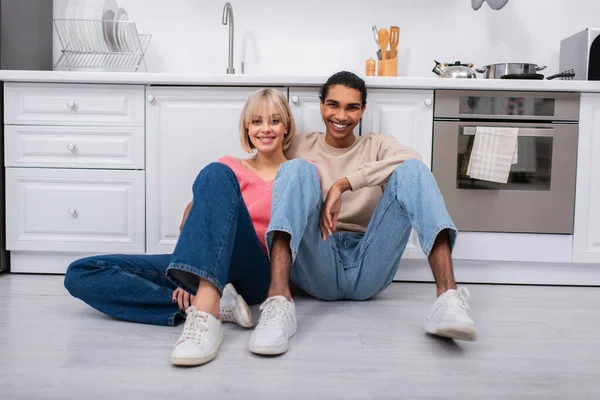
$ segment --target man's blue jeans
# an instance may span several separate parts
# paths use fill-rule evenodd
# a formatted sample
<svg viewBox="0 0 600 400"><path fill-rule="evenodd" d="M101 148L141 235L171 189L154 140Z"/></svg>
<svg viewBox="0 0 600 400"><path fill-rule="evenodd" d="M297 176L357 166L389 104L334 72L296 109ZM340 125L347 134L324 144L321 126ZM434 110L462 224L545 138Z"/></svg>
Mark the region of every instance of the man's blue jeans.
<svg viewBox="0 0 600 400"><path fill-rule="evenodd" d="M372 216L365 234L342 232L336 232L323 242L319 227L320 210L322 206L322 195L316 167L301 159L295 159L281 165L273 187L272 215L266 236L269 253L275 231L287 232L291 237L290 245L293 263L290 275L292 281L313 297L324 300L366 300L383 291L393 280L412 229L416 230L423 252L428 256L440 231L448 229L451 251L455 244L457 232L447 210L432 173L420 160L407 160L397 167L390 177L385 190Z"/></svg>
<svg viewBox="0 0 600 400"><path fill-rule="evenodd" d="M179 286L191 294L196 293L200 278L210 281L221 291L226 283L232 282L239 293L251 304L259 303L266 298L270 282L270 263L261 246L241 194L237 178L230 168L220 163L213 163L204 168L199 174L193 185L193 204L172 255L113 255L89 257L75 261L69 266L65 278L65 286L70 293L103 313L122 320L163 325L176 325L184 320L185 316L172 300L172 293Z"/></svg>

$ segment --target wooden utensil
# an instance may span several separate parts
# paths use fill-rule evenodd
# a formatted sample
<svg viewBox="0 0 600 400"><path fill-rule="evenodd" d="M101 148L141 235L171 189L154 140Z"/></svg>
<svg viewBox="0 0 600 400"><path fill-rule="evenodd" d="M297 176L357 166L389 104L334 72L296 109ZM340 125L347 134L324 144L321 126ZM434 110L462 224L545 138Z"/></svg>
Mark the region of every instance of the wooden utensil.
<svg viewBox="0 0 600 400"><path fill-rule="evenodd" d="M399 42L399 40L400 28L396 26L391 26L390 29L390 52L391 58L396 58L397 56L397 49Z"/></svg>
<svg viewBox="0 0 600 400"><path fill-rule="evenodd" d="M382 55L382 60L386 61L387 53L387 49L389 41L389 33L387 29L383 28L381 28L378 33L378 41L381 49Z"/></svg>

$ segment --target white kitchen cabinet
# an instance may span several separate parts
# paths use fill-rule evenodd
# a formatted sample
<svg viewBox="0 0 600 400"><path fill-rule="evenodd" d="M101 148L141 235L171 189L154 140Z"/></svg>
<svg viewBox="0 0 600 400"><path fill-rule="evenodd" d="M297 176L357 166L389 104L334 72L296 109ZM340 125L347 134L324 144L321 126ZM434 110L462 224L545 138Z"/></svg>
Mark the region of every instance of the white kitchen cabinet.
<svg viewBox="0 0 600 400"><path fill-rule="evenodd" d="M11 270L15 272L34 273L64 273L71 261L89 255L103 253L145 253L145 131L145 87L141 85L117 85L11 82L4 85L4 127L6 194L6 242L11 258Z"/></svg>
<svg viewBox="0 0 600 400"><path fill-rule="evenodd" d="M362 134L372 132L389 134L395 136L398 141L417 150L421 155L425 164L431 168L433 125L433 91L429 90L370 89L368 93L367 108L363 117L362 128Z"/></svg>
<svg viewBox="0 0 600 400"><path fill-rule="evenodd" d="M137 169L144 169L144 127L82 127L60 126L9 125L5 128L5 166L10 167L74 168Z"/></svg>
<svg viewBox="0 0 600 400"><path fill-rule="evenodd" d="M600 151L600 95L583 93L581 97L578 152L575 212L573 243L573 263L600 263L600 159L598 155Z"/></svg>
<svg viewBox="0 0 600 400"><path fill-rule="evenodd" d="M144 126L144 86L119 85L53 84L28 83L5 83L5 116L4 123L10 125L60 125L101 126Z"/></svg>
<svg viewBox="0 0 600 400"><path fill-rule="evenodd" d="M92 170L27 168L6 168L6 219L7 249L13 251L77 252L92 253L110 252L127 253L143 253L145 248L144 237L144 171Z"/></svg>
<svg viewBox="0 0 600 400"><path fill-rule="evenodd" d="M179 228L184 209L192 198L191 187L199 171L208 164L217 160L224 155L239 157L249 157L241 148L238 125L242 109L246 99L258 88L212 87L190 88L174 87L148 87L147 92L147 137L147 253L168 253L172 251L179 235Z"/></svg>
<svg viewBox="0 0 600 400"><path fill-rule="evenodd" d="M363 116L362 133L372 132L389 134L395 136L398 141L417 150L421 155L425 164L431 169L432 151L433 119L433 90L407 90L373 89L368 91L367 107ZM421 250L416 232L413 230L402 258L424 258L425 256Z"/></svg>

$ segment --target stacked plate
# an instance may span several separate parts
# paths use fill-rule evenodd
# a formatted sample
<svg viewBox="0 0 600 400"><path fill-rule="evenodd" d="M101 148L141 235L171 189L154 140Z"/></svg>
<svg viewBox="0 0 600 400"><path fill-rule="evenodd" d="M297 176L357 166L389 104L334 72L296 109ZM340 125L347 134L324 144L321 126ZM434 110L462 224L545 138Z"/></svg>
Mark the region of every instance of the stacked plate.
<svg viewBox="0 0 600 400"><path fill-rule="evenodd" d="M110 52L135 52L139 46L139 42L134 24L130 22L126 10L118 5L115 0L69 0L65 12L65 20L78 20L69 33L73 39L74 46L80 49L89 49L96 48L100 45ZM97 24L102 24L99 30Z"/></svg>

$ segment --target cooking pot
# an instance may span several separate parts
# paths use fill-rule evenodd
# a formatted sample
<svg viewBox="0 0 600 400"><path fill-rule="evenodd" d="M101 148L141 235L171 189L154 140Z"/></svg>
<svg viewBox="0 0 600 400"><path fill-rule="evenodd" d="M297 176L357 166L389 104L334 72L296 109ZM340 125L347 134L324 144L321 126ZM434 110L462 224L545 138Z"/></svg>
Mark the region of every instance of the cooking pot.
<svg viewBox="0 0 600 400"><path fill-rule="evenodd" d="M486 65L482 68L476 69L477 73L482 73L484 79L500 79L503 75L526 74L534 74L537 72L546 68L546 66L540 66L536 64L524 63L501 63L497 64Z"/></svg>

